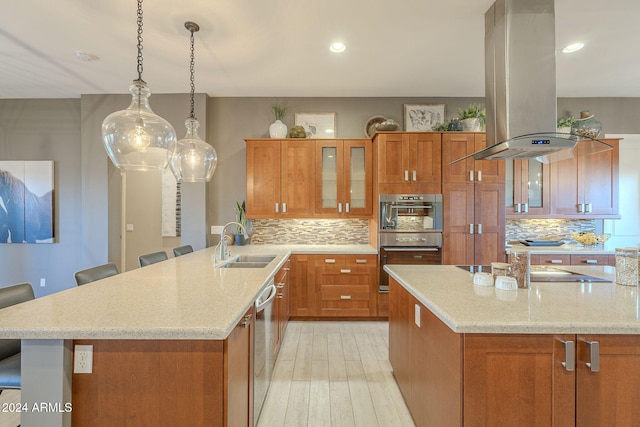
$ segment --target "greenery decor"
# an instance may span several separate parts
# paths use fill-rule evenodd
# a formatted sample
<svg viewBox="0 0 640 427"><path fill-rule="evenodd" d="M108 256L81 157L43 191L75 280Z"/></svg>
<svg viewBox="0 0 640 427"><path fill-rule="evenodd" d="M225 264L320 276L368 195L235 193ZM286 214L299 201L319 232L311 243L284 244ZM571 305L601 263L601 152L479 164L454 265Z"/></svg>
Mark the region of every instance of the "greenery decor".
<svg viewBox="0 0 640 427"><path fill-rule="evenodd" d="M448 129L448 124L447 122L443 123L437 122L432 127L432 131L440 132L443 131L447 131Z"/></svg>
<svg viewBox="0 0 640 427"><path fill-rule="evenodd" d="M274 114L275 120L280 120L282 121L286 115L288 107L284 106L279 102L274 102L270 107L273 114Z"/></svg>
<svg viewBox="0 0 640 427"><path fill-rule="evenodd" d="M458 107L457 114L460 120L471 118L479 118L480 122L483 129L485 128L486 112L486 108L481 104L470 104L467 109L459 108Z"/></svg>
<svg viewBox="0 0 640 427"><path fill-rule="evenodd" d="M236 221L241 224L244 228L244 234L247 230L246 207L246 202L244 201L240 203L236 201L235 211ZM237 234L243 234L243 231L239 227L235 227L237 228Z"/></svg>
<svg viewBox="0 0 640 427"><path fill-rule="evenodd" d="M557 128L570 128L576 122L576 118L575 118L571 116L567 116L563 118L559 118L557 122Z"/></svg>

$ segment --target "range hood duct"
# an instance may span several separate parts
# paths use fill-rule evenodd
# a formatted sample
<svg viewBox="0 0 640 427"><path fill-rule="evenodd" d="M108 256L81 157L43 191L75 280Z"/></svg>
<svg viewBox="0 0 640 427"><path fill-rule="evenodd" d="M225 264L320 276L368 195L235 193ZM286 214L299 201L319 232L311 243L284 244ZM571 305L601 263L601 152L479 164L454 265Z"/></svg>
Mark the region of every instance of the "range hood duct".
<svg viewBox="0 0 640 427"><path fill-rule="evenodd" d="M492 145L487 148L455 161L453 163L472 157L477 160L534 158L544 163L548 163L588 153L611 149L609 145L602 142L556 131L557 109L556 76L555 15L554 0L497 0L485 14L485 100L487 113L486 122L487 143Z"/></svg>

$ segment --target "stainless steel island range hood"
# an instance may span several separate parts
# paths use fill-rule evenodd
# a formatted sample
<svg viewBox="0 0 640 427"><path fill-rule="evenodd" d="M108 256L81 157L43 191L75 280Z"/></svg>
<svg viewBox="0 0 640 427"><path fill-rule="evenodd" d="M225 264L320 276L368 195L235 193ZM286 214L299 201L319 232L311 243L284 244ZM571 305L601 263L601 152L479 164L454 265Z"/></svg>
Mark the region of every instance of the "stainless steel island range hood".
<svg viewBox="0 0 640 427"><path fill-rule="evenodd" d="M554 0L497 0L485 14L485 98L487 113L486 121L487 143L491 146L451 163L473 156L477 160L531 158L547 163L576 156L580 145L581 154L611 149L609 145L597 140L556 132L557 108L556 77L555 14Z"/></svg>

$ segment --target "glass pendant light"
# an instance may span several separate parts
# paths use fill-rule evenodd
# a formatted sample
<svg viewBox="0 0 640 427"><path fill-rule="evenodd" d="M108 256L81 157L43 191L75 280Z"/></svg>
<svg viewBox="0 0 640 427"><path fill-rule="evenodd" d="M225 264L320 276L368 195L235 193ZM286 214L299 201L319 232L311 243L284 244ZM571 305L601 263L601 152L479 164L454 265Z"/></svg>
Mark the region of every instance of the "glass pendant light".
<svg viewBox="0 0 640 427"><path fill-rule="evenodd" d="M190 61L190 83L191 87L190 100L190 116L185 122L187 132L185 138L177 141L172 148L169 160L169 165L174 175L179 182L206 182L210 181L214 173L217 163L217 155L215 149L209 144L202 140L198 134L197 130L200 125L194 114L194 95L195 91L194 74L194 32L199 31L199 27L196 23L188 21L184 25L186 29L190 31L190 46L191 50Z"/></svg>
<svg viewBox="0 0 640 427"><path fill-rule="evenodd" d="M127 109L115 112L106 117L102 125L102 131L103 141L107 152L114 165L118 168L125 170L142 171L161 170L167 167L168 161L168 149L176 140L175 130L169 122L157 115L151 110L148 99L151 93L146 84L142 79L143 64L142 47L142 27L143 23L142 0L138 0L137 15L137 67L138 77L129 88L132 98L131 103Z"/></svg>

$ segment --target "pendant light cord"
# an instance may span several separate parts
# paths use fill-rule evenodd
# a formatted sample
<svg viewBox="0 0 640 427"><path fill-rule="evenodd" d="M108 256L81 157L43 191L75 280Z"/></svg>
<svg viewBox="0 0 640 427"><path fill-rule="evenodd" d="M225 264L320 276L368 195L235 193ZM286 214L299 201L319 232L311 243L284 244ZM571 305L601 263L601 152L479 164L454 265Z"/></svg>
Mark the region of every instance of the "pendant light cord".
<svg viewBox="0 0 640 427"><path fill-rule="evenodd" d="M142 35L143 31L143 19L142 0L138 0L137 15L137 65L138 81L142 81L143 63L143 58L142 51L143 47L142 45L143 39Z"/></svg>
<svg viewBox="0 0 640 427"><path fill-rule="evenodd" d="M195 69L194 64L195 59L194 50L194 31L192 28L190 31L191 34L190 39L190 85L191 89L190 96L190 118L195 119L194 108L195 81L194 78Z"/></svg>

